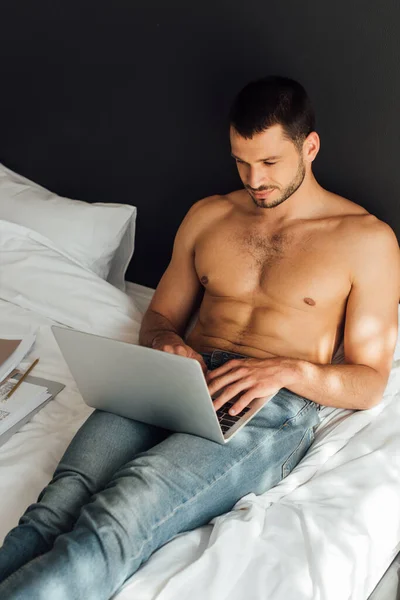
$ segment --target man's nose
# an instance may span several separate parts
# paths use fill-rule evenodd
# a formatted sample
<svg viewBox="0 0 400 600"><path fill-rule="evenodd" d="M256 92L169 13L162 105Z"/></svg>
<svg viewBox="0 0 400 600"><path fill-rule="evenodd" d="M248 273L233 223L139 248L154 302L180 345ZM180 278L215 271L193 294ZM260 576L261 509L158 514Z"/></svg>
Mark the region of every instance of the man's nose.
<svg viewBox="0 0 400 600"><path fill-rule="evenodd" d="M248 179L247 183L253 190L257 190L257 189L265 184L263 181L263 176L261 172L257 170L251 168L248 175Z"/></svg>

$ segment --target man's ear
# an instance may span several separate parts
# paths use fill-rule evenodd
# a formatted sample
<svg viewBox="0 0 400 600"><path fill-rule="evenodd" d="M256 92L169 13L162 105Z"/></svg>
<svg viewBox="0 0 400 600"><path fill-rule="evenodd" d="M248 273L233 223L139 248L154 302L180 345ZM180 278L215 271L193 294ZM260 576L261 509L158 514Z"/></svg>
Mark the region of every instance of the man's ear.
<svg viewBox="0 0 400 600"><path fill-rule="evenodd" d="M320 140L319 136L317 132L313 131L307 137L304 142L303 147L303 157L306 162L312 163L316 157L319 151L320 147Z"/></svg>

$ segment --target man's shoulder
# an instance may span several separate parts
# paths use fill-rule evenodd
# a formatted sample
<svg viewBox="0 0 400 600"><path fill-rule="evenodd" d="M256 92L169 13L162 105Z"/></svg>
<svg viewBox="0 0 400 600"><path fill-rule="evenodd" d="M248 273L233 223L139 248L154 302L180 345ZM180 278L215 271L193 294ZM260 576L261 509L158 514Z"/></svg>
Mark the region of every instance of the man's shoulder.
<svg viewBox="0 0 400 600"><path fill-rule="evenodd" d="M216 194L218 195L209 196L195 202L190 208L186 215L184 222L189 226L199 231L225 217L233 210L234 204L229 194L225 195Z"/></svg>
<svg viewBox="0 0 400 600"><path fill-rule="evenodd" d="M195 202L190 208L186 214L181 224L177 233L178 238L186 240L190 245L194 245L201 235L226 217L230 210L232 210L232 204L226 196L220 195L212 195L204 198Z"/></svg>
<svg viewBox="0 0 400 600"><path fill-rule="evenodd" d="M362 206L348 199L331 193L331 196L334 200L334 206L333 215L337 220L342 234L348 234L353 240L357 240L361 242L379 238L392 240L396 237L392 229L389 224L381 220Z"/></svg>
<svg viewBox="0 0 400 600"><path fill-rule="evenodd" d="M339 230L339 239L348 257L353 273L353 278L359 276L372 269L400 268L400 251L397 237L390 225L356 204L348 201L348 212L344 212L340 219Z"/></svg>
<svg viewBox="0 0 400 600"><path fill-rule="evenodd" d="M198 215L204 212L208 213L211 211L214 213L222 212L231 210L235 203L235 196L237 192L225 194L217 194L210 196L204 198L195 202L190 208L189 213L196 214Z"/></svg>
<svg viewBox="0 0 400 600"><path fill-rule="evenodd" d="M347 233L350 238L362 245L370 243L377 243L378 241L387 242L397 240L396 236L390 225L367 211L359 205L354 205L362 210L352 210L342 216L341 223L342 231Z"/></svg>
<svg viewBox="0 0 400 600"><path fill-rule="evenodd" d="M343 222L351 222L353 216L354 217L367 216L371 214L362 206L349 199L334 193L325 190L325 194L326 206L333 217L336 217L343 220Z"/></svg>

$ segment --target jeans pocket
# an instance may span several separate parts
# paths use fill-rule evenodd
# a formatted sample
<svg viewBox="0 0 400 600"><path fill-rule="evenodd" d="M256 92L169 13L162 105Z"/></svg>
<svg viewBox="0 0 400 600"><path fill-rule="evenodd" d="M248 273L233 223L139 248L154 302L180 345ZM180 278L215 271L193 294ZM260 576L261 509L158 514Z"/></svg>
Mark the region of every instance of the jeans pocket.
<svg viewBox="0 0 400 600"><path fill-rule="evenodd" d="M301 439L298 445L289 456L282 466L282 477L285 478L294 468L300 461L304 456L312 443L314 439L314 429L315 428L311 427L306 430Z"/></svg>

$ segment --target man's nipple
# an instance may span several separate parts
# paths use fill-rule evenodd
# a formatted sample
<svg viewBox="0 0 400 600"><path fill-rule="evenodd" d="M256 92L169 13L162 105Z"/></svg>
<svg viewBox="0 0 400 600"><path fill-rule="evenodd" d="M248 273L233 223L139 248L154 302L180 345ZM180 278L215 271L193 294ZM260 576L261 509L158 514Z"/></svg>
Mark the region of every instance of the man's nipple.
<svg viewBox="0 0 400 600"><path fill-rule="evenodd" d="M200 281L203 285L207 285L209 280L207 276L202 276L200 280Z"/></svg>
<svg viewBox="0 0 400 600"><path fill-rule="evenodd" d="M303 299L305 303L311 306L315 306L316 304L316 302L311 298L307 297Z"/></svg>

